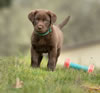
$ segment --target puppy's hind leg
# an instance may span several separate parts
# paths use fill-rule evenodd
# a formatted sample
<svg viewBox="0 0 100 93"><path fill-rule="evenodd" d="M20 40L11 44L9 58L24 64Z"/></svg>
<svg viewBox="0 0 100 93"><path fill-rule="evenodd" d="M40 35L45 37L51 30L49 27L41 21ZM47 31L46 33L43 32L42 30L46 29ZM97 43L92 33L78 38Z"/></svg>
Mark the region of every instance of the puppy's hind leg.
<svg viewBox="0 0 100 93"><path fill-rule="evenodd" d="M42 60L43 56L44 55L40 54L38 60L38 67L40 67L40 64Z"/></svg>
<svg viewBox="0 0 100 93"><path fill-rule="evenodd" d="M60 55L61 50L60 47L57 51L56 63L57 65L58 58Z"/></svg>

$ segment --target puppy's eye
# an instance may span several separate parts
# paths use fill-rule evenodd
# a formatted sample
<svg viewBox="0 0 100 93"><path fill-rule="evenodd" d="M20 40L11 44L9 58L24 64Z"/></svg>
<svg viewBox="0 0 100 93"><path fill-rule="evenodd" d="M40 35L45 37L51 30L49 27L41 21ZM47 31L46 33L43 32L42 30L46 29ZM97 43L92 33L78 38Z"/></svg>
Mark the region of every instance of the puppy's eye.
<svg viewBox="0 0 100 93"><path fill-rule="evenodd" d="M43 21L45 24L50 22L48 21L50 20L43 20Z"/></svg>
<svg viewBox="0 0 100 93"><path fill-rule="evenodd" d="M38 23L39 21L39 19L35 19L35 22Z"/></svg>
<svg viewBox="0 0 100 93"><path fill-rule="evenodd" d="M35 18L35 23L38 23L40 19L39 18Z"/></svg>

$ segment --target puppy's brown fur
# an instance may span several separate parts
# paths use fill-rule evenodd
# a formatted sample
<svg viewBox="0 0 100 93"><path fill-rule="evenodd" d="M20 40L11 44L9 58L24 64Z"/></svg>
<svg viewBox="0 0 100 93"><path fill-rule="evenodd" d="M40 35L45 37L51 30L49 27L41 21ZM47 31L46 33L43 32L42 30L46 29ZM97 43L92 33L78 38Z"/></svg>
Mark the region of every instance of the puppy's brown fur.
<svg viewBox="0 0 100 93"><path fill-rule="evenodd" d="M63 40L63 35L60 29L68 22L69 18L69 16L66 20L65 19L63 23L57 26L53 25L56 21L57 18L55 14L50 11L46 10L39 9L37 10L33 10L33 11L29 13L28 17L29 19L32 23L34 27L34 30L32 34L31 41L31 66L34 67L40 67L40 64L43 57L43 53L48 53L48 63L47 65L48 69L52 70L53 71L55 69L58 57L59 57L62 46ZM41 36L38 35L37 32L42 33L44 33L48 31L50 29L51 29L51 33L50 31L47 35Z"/></svg>

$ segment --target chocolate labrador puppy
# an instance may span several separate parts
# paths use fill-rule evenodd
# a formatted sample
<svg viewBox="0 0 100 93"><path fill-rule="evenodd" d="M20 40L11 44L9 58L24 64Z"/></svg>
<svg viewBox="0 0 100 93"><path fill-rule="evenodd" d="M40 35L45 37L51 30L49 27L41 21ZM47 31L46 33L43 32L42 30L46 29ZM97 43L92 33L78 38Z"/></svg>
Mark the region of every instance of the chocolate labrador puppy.
<svg viewBox="0 0 100 93"><path fill-rule="evenodd" d="M59 57L63 41L63 35L61 29L65 24L67 24L68 21L70 17L69 15L62 23L57 26L54 25L54 22L55 24L57 18L55 14L52 12L47 10L37 9L38 10L34 10L29 13L28 17L29 19L32 23L34 27L34 30L32 34L31 41L31 66L34 67L40 67L40 64L43 57L43 53L48 53L48 63L47 65L48 69L52 70L53 71L55 69L58 57Z"/></svg>

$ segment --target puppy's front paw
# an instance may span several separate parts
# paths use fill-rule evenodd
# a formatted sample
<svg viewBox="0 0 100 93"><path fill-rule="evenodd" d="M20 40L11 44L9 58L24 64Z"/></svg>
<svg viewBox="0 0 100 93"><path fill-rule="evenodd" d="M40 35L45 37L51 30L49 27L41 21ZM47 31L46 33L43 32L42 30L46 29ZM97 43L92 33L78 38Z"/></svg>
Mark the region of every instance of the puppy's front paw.
<svg viewBox="0 0 100 93"><path fill-rule="evenodd" d="M54 71L55 70L55 66L50 64L48 64L47 67L49 71Z"/></svg>

